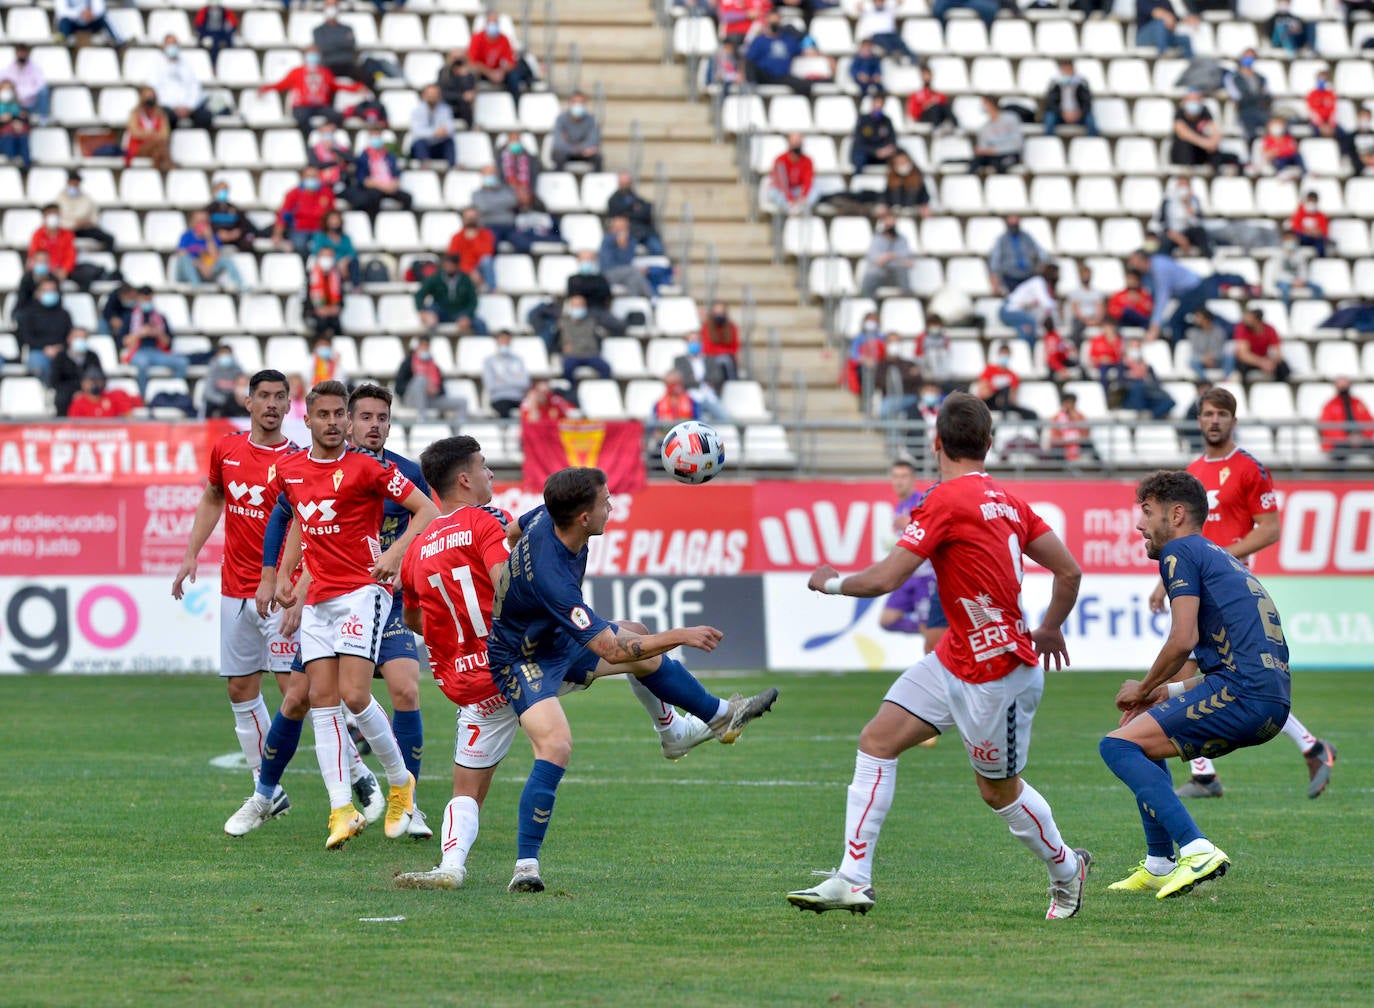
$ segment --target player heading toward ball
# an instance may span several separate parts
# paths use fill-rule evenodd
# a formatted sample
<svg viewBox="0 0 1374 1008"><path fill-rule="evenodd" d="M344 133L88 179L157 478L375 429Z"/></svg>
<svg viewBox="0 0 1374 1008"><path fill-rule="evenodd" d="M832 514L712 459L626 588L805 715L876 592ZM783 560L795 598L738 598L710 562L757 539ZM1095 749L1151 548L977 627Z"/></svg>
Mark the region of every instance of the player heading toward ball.
<svg viewBox="0 0 1374 1008"><path fill-rule="evenodd" d="M891 687L877 713L862 732L846 806L845 843L840 867L816 887L787 894L788 901L801 909L867 912L875 903L871 869L879 831L893 800L899 754L955 726L963 739L982 799L1005 821L1010 832L1046 864L1050 879L1048 919L1070 918L1079 911L1091 859L1087 851L1064 845L1048 803L1021 775L1029 750L1032 722L1044 688L1044 666L1069 664L1062 626L1075 604L1081 575L1079 565L1046 523L1023 501L1002 489L982 468L992 441L992 418L987 406L975 396L955 392L944 401L937 417L934 444L941 480L913 511L899 542L885 558L859 573L842 578L830 565L817 568L808 584L813 591L869 598L895 591L927 559L933 564L950 626L934 650L904 672ZM1053 572L1053 593L1042 624L1032 632L1025 624L1020 599L1023 553Z"/></svg>
<svg viewBox="0 0 1374 1008"><path fill-rule="evenodd" d="M1135 497L1142 514L1136 526L1146 541L1149 558L1157 560L1171 604L1171 630L1144 681L1127 680L1115 700L1122 713L1121 727L1103 738L1098 749L1107 765L1135 794L1146 838L1147 856L1132 874L1108 887L1117 892L1154 893L1159 899L1178 895L1226 873L1230 858L1204 836L1173 789L1164 759L1176 756L1216 758L1241 747L1260 745L1276 736L1288 715L1290 702L1289 653L1276 607L1257 578L1233 555L1201 534L1208 515L1208 495L1201 482L1187 472L1160 471L1140 482ZM1192 653L1205 677L1184 670Z"/></svg>

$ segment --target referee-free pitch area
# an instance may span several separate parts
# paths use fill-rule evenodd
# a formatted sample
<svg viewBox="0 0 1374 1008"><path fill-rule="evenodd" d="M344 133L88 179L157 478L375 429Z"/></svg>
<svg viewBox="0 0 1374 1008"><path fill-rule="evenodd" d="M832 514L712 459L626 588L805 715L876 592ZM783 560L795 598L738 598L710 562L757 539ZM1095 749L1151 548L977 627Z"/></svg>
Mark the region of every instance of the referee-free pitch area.
<svg viewBox="0 0 1374 1008"><path fill-rule="evenodd" d="M239 840L223 835L222 823L250 790L246 771L219 766L236 748L222 682L210 677L0 677L4 730L0 959L4 1005L386 1005L894 1005L1345 1005L1374 1003L1374 780L1374 672L1296 675L1295 706L1305 724L1340 747L1332 788L1318 800L1307 800L1305 763L1285 737L1219 762L1227 797L1193 804L1201 826L1234 860L1231 874L1193 896L1165 901L1106 892L1144 853L1131 795L1100 763L1096 741L1113 724L1118 674L1051 674L1036 726L1027 776L1051 802L1067 841L1095 855L1084 910L1075 920L1046 923L1045 872L979 801L958 739L902 757L896 802L877 848L877 906L868 916L798 913L783 896L839 862L843 808L857 734L892 678L887 674L747 677L713 682L717 693L779 685L779 703L732 748L709 742L675 765L664 760L643 710L614 678L564 700L574 731L573 764L560 793L542 863L547 893L510 896L515 803L531 758L522 737L497 776L461 891L403 892L390 886L393 873L437 864L438 842L386 841L378 823L338 853L324 850L326 803L307 733L286 781L293 811ZM436 828L449 791L454 708L428 683L421 692L427 742L419 802Z"/></svg>

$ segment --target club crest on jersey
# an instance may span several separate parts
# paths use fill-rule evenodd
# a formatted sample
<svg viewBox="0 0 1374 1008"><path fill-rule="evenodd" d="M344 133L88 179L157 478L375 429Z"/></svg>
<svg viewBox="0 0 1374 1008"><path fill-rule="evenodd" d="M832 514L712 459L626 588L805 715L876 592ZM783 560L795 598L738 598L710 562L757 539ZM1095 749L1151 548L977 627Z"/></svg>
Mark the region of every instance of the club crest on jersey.
<svg viewBox="0 0 1374 1008"><path fill-rule="evenodd" d="M583 607L577 606L570 611L569 617L572 623L580 629L584 630L589 628L591 623L590 618L587 612Z"/></svg>
<svg viewBox="0 0 1374 1008"><path fill-rule="evenodd" d="M1219 473L1219 484L1224 486L1230 475L1231 471L1229 466L1222 468Z"/></svg>
<svg viewBox="0 0 1374 1008"><path fill-rule="evenodd" d="M340 468L333 473L332 479L334 488L337 492L344 478L344 471Z"/></svg>
<svg viewBox="0 0 1374 1008"><path fill-rule="evenodd" d="M275 462L269 466L267 474L267 480L268 484L271 484L275 477L276 469Z"/></svg>

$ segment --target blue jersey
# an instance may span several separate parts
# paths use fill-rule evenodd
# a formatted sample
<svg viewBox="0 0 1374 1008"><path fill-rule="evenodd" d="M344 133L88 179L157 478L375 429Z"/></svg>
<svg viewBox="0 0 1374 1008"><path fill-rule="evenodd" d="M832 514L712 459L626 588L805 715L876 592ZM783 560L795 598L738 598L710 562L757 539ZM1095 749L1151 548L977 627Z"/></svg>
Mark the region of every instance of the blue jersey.
<svg viewBox="0 0 1374 1008"><path fill-rule="evenodd" d="M1194 652L1203 673L1230 681L1249 698L1290 703L1289 651L1275 604L1257 578L1229 552L1196 533L1168 543L1160 553L1159 567L1169 598L1188 597L1199 598L1198 639Z"/></svg>
<svg viewBox="0 0 1374 1008"><path fill-rule="evenodd" d="M489 666L495 671L534 658L558 666L566 665L579 645L585 645L612 624L595 614L584 600L581 587L589 552L586 545L575 555L557 538L553 522L542 505L520 519L521 537L511 553L496 590L491 633L488 639Z"/></svg>

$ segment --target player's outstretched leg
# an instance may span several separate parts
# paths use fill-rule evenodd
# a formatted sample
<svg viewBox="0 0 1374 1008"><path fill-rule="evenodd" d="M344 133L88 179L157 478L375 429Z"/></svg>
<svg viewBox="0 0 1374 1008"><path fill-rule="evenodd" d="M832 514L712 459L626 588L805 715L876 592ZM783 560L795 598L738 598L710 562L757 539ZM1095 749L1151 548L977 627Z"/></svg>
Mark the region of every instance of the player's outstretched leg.
<svg viewBox="0 0 1374 1008"><path fill-rule="evenodd" d="M1290 713L1282 729L1283 733L1293 741L1305 758L1309 774L1308 798L1319 798L1329 784L1332 768L1337 757L1336 749L1331 743L1317 738L1311 734L1299 720Z"/></svg>
<svg viewBox="0 0 1374 1008"><path fill-rule="evenodd" d="M895 794L896 759L879 759L859 750L856 754L855 770L847 794L844 850L839 868L833 872L818 872L828 879L812 888L787 893L788 902L802 910L812 910L818 913L838 909L864 914L875 905L876 897L871 883L873 858L878 836Z"/></svg>
<svg viewBox="0 0 1374 1008"><path fill-rule="evenodd" d="M1214 764L1210 759L1198 758L1189 762L1190 778L1175 789L1176 796L1190 798L1221 798L1224 794L1224 789L1217 776Z"/></svg>
<svg viewBox="0 0 1374 1008"><path fill-rule="evenodd" d="M633 693L649 715L658 734L664 758L675 761L686 755L691 749L715 737L709 725L690 713L680 713L672 706L658 699L634 675L627 677Z"/></svg>
<svg viewBox="0 0 1374 1008"><path fill-rule="evenodd" d="M1053 920L1074 917L1080 909L1091 858L1086 850L1068 847L1064 844L1049 804L1040 793L1022 778L1019 795L1008 804L993 810L1003 819L1012 835L1045 863L1050 879L1048 894L1052 900L1045 919ZM980 788L989 804L993 793Z"/></svg>

